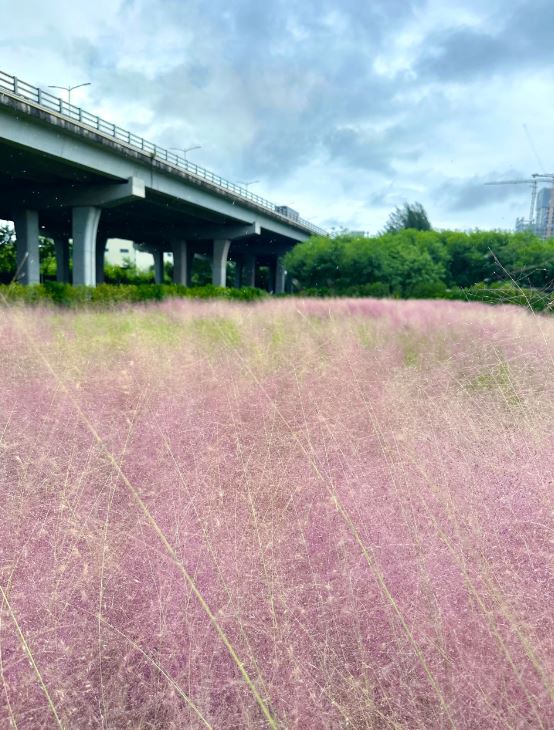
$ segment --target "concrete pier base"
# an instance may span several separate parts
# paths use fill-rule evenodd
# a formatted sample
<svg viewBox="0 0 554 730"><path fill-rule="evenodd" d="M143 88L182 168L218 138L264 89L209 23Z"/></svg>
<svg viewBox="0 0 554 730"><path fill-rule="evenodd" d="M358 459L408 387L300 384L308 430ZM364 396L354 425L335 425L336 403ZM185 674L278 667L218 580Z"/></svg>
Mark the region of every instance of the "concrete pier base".
<svg viewBox="0 0 554 730"><path fill-rule="evenodd" d="M40 284L39 240L39 224L38 211L34 210L22 210L17 212L14 218L16 241L16 277L18 282L24 284Z"/></svg>
<svg viewBox="0 0 554 730"><path fill-rule="evenodd" d="M73 208L73 218L72 222L73 236L73 285L96 286L96 239L101 212L100 208L93 206L79 206Z"/></svg>
<svg viewBox="0 0 554 730"><path fill-rule="evenodd" d="M276 259L274 269L274 290L275 294L280 294L284 293L285 289L285 281L286 273L283 261L283 258L279 256Z"/></svg>
<svg viewBox="0 0 554 730"><path fill-rule="evenodd" d="M230 240L222 239L216 239L213 243L212 276L212 282L215 286L226 287L226 276L227 258L230 245Z"/></svg>
<svg viewBox="0 0 554 730"><path fill-rule="evenodd" d="M185 286L190 286L191 282L192 266L192 260L194 255L194 251L191 244L185 240L176 240L172 242L174 267L173 276L173 282Z"/></svg>
<svg viewBox="0 0 554 730"><path fill-rule="evenodd" d="M156 284L163 284L164 276L164 264L163 253L164 253L162 249L153 249L152 253L154 261L154 278Z"/></svg>
<svg viewBox="0 0 554 730"><path fill-rule="evenodd" d="M96 284L100 284L105 282L104 268L106 247L107 243L107 239L100 239L99 241L97 237L96 245L95 258Z"/></svg>
<svg viewBox="0 0 554 730"><path fill-rule="evenodd" d="M66 237L56 236L54 239L56 266L56 281L62 283L70 283L69 249L69 242Z"/></svg>

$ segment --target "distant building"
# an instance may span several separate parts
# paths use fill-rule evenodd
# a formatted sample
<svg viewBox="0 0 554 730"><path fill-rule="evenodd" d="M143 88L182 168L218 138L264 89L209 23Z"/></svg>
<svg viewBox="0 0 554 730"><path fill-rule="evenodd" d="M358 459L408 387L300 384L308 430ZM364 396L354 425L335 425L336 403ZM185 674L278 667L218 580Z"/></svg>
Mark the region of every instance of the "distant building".
<svg viewBox="0 0 554 730"><path fill-rule="evenodd" d="M553 228L554 220L554 188L544 188L539 191L537 197L535 219L535 231L538 236L542 238L551 238L554 234Z"/></svg>
<svg viewBox="0 0 554 730"><path fill-rule="evenodd" d="M534 230L534 226L532 226L526 218L522 217L516 218L515 227L515 232L521 232L530 230Z"/></svg>
<svg viewBox="0 0 554 730"><path fill-rule="evenodd" d="M534 214L534 223L532 224L525 218L517 218L515 224L515 232L531 231L541 238L545 239L554 237L554 187L549 187L540 189L537 196Z"/></svg>
<svg viewBox="0 0 554 730"><path fill-rule="evenodd" d="M115 238L111 238L106 242L105 257L105 262L110 265L120 267L136 266L139 270L146 271L153 266L153 259L152 255L136 248L133 242L127 240Z"/></svg>

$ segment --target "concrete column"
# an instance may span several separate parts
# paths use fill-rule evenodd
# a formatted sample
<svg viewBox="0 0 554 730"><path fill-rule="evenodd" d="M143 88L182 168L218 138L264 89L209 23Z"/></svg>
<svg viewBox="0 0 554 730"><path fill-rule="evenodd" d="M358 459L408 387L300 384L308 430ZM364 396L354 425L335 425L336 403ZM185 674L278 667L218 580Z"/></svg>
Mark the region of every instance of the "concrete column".
<svg viewBox="0 0 554 730"><path fill-rule="evenodd" d="M69 260L69 243L66 237L56 236L54 239L56 266L56 280L61 283L69 283L70 279Z"/></svg>
<svg viewBox="0 0 554 730"><path fill-rule="evenodd" d="M243 285L249 287L255 287L256 258L254 254L247 254L244 256L243 271Z"/></svg>
<svg viewBox="0 0 554 730"><path fill-rule="evenodd" d="M241 257L237 257L235 261L235 267L234 288L241 288L242 279L242 275L243 261Z"/></svg>
<svg viewBox="0 0 554 730"><path fill-rule="evenodd" d="M17 281L25 285L40 284L39 245L39 226L38 211L32 210L23 210L18 212L14 217L14 221L16 238L16 261Z"/></svg>
<svg viewBox="0 0 554 730"><path fill-rule="evenodd" d="M99 241L97 237L96 245L95 258L96 284L104 283L105 279L104 271L105 255L106 248L107 242L107 238L100 238Z"/></svg>
<svg viewBox="0 0 554 730"><path fill-rule="evenodd" d="M191 282L192 266L192 260L194 255L194 251L191 244L184 240L175 240L172 245L173 251L173 259L174 263L173 280L174 284L180 284L186 286L190 286Z"/></svg>
<svg viewBox="0 0 554 730"><path fill-rule="evenodd" d="M228 252L230 247L230 240L222 239L217 239L213 241L212 277L212 283L216 286L226 287L226 269Z"/></svg>
<svg viewBox="0 0 554 730"><path fill-rule="evenodd" d="M283 261L283 257L279 256L276 259L274 269L274 290L275 294L280 294L284 293L285 289L285 281L286 273Z"/></svg>
<svg viewBox="0 0 554 730"><path fill-rule="evenodd" d="M276 274L276 269L275 260L272 260L267 266L268 270L267 285L267 291L272 294L274 293L274 289Z"/></svg>
<svg viewBox="0 0 554 730"><path fill-rule="evenodd" d="M94 287L96 283L96 236L101 213L101 209L94 206L79 206L73 208L72 224L73 234L73 285L85 285Z"/></svg>
<svg viewBox="0 0 554 730"><path fill-rule="evenodd" d="M163 284L164 272L164 266L163 253L164 253L162 249L153 249L152 253L154 261L154 278L156 284Z"/></svg>
<svg viewBox="0 0 554 730"><path fill-rule="evenodd" d="M189 243L187 247L187 286L191 286L192 282L191 277L192 279L193 262L195 254L194 247L193 249L192 244Z"/></svg>

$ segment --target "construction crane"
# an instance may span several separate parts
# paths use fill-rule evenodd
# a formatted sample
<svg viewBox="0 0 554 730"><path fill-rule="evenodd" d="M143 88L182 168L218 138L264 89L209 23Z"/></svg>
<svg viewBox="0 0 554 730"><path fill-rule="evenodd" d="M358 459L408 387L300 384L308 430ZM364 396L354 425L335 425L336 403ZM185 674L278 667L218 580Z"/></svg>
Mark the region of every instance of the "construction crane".
<svg viewBox="0 0 554 730"><path fill-rule="evenodd" d="M527 184L531 184L531 199L528 223L532 229L535 225L535 211L537 195L537 189L540 182L549 182L553 189L554 195L554 174L542 173L536 173L531 175L530 179L493 181L485 183L487 185L500 185ZM554 224L554 207L552 199L548 211L548 215L545 234L547 238L552 237Z"/></svg>

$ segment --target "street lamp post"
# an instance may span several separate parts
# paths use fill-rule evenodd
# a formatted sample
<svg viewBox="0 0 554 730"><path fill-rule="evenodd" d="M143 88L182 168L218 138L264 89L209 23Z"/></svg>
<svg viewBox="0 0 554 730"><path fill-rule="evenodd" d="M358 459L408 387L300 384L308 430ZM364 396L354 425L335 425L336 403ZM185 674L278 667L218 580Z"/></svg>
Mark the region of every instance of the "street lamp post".
<svg viewBox="0 0 554 730"><path fill-rule="evenodd" d="M71 105L71 92L74 90L82 87L91 85L91 82L86 82L77 85L71 86L65 86L49 85L49 88L59 89L67 92L68 96L68 105Z"/></svg>
<svg viewBox="0 0 554 730"><path fill-rule="evenodd" d="M193 150L200 149L203 147L200 145L196 145L188 148L177 148L175 147L169 148L174 151L178 151L183 153L184 160L187 161L187 153Z"/></svg>
<svg viewBox="0 0 554 730"><path fill-rule="evenodd" d="M261 182L258 180L254 180L252 181L238 181L240 185L242 185L248 190L250 185L255 184Z"/></svg>

